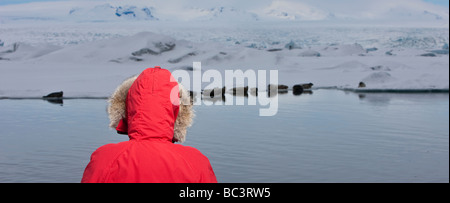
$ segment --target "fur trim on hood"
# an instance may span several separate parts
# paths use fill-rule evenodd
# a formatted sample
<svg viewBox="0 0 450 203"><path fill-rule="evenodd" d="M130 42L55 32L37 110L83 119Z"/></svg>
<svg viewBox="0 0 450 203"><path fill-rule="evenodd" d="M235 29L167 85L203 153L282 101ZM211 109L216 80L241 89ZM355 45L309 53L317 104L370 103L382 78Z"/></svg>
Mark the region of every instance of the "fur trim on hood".
<svg viewBox="0 0 450 203"><path fill-rule="evenodd" d="M174 135L173 140L177 142L183 143L186 138L187 129L192 125L195 114L190 100L190 96L188 91L180 84L178 84L179 88L180 104L178 116L175 122L174 131ZM128 91L138 76L134 76L125 80L115 91L112 95L109 100L108 112L110 121L110 127L114 129L118 126L120 121L126 117L126 100Z"/></svg>

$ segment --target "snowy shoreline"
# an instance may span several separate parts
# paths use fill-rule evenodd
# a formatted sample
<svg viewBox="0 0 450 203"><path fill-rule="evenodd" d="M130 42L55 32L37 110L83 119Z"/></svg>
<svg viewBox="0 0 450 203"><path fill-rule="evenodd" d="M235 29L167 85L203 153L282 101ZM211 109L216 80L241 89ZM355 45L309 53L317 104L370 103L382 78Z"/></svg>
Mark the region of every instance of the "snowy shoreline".
<svg viewBox="0 0 450 203"><path fill-rule="evenodd" d="M127 78L138 74L148 67L160 66L171 71L182 70L191 75L197 71L203 72L213 70L223 75L226 70L254 71L259 70L278 70L278 83L290 86L303 83L313 83L315 88L327 88L332 87L342 90L360 92L449 92L449 62L448 47L442 47L443 55L439 52L432 57L424 54L436 49L409 48L405 47L393 48L388 47L368 48L356 43L350 44L335 44L306 47L296 47L295 43L275 44L271 47L263 48L251 47L240 44L225 46L219 42L196 43L184 40L178 40L168 36L149 32L142 32L135 35L108 39L75 45L61 47L50 44L31 45L24 43L15 43L0 48L0 98L39 97L57 91L65 91L68 97L108 97L119 84ZM202 62L202 70L193 69L193 62ZM243 84L236 81L235 87L251 86L251 84ZM368 87L358 88L359 82L364 82ZM190 90L192 85L181 82ZM202 89L211 83L203 82ZM227 81L223 81L218 87L223 87Z"/></svg>
<svg viewBox="0 0 450 203"><path fill-rule="evenodd" d="M381 89L342 89L335 87L323 87L321 88L314 88L307 91L312 92L320 90L333 90L347 92L351 92L357 94L379 94L384 93L391 94L448 94L450 89L400 89L396 90L392 89L385 89L387 90ZM111 97L100 96L96 97L95 96L73 97L50 98L46 98L37 96L32 97L26 96L19 96L13 97L1 96L0 100L43 100L47 101L68 100L107 100ZM293 94L292 88L287 91L289 92L283 92L283 94L290 93L288 94ZM202 97L208 100L211 97L208 95L202 95ZM224 95L236 96L229 92ZM198 94L195 91L194 94ZM228 90L229 91L232 89Z"/></svg>
<svg viewBox="0 0 450 203"><path fill-rule="evenodd" d="M34 24L29 22L9 23L0 23L0 98L41 97L51 92L62 91L69 97L108 97L121 82L127 78L138 74L148 67L160 66L171 71L186 70L190 76L194 73L193 62L202 62L202 73L209 70L217 70L222 76L226 70L267 70L278 70L279 84L291 86L303 83L313 83L315 88L333 88L346 91L365 92L449 92L449 28L406 28L374 26L373 28L356 26L320 25L316 26L312 23L290 22L228 23L229 27L222 27L211 22L197 22L187 25L182 23L146 22L58 23L44 21ZM367 86L362 89L358 88L359 82L364 82ZM192 84L181 83L188 89L192 89ZM236 82L235 87L251 85ZM225 86L225 81L222 82L217 88ZM203 89L210 83L202 83Z"/></svg>

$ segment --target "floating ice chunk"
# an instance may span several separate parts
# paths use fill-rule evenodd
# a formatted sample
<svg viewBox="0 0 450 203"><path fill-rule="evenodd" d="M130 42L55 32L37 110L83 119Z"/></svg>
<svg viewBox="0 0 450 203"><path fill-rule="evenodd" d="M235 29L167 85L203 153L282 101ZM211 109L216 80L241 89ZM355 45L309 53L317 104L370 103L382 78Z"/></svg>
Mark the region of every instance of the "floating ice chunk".
<svg viewBox="0 0 450 203"><path fill-rule="evenodd" d="M58 46L47 44L42 45L38 46L34 46L24 43L14 43L11 48L1 53L4 58L5 56L4 60L20 60L36 58L49 54L63 48Z"/></svg>
<svg viewBox="0 0 450 203"><path fill-rule="evenodd" d="M290 42L285 45L285 48L289 50L296 49L302 49L302 48L301 46L296 44L295 42L291 40Z"/></svg>
<svg viewBox="0 0 450 203"><path fill-rule="evenodd" d="M322 49L321 52L324 56L346 56L359 55L367 53L366 49L363 48L361 44L356 43L354 44L347 44L341 45L333 44Z"/></svg>
<svg viewBox="0 0 450 203"><path fill-rule="evenodd" d="M426 54L422 54L419 56L428 57L434 57L438 56L434 53L424 53Z"/></svg>
<svg viewBox="0 0 450 203"><path fill-rule="evenodd" d="M391 71L391 69L387 66L381 65L376 66L370 67L371 70L376 71Z"/></svg>
<svg viewBox="0 0 450 203"><path fill-rule="evenodd" d="M321 55L319 52L311 50L306 50L308 51L305 51L299 54L299 56L306 57L320 57Z"/></svg>
<svg viewBox="0 0 450 203"><path fill-rule="evenodd" d="M395 80L395 78L391 76L392 75L387 72L375 72L377 73L373 73L363 79L362 78L362 82L366 84L369 88L371 86L369 85L380 84L396 81Z"/></svg>
<svg viewBox="0 0 450 203"><path fill-rule="evenodd" d="M366 49L366 51L367 53L376 51L379 49L375 47L372 48L370 48Z"/></svg>
<svg viewBox="0 0 450 203"><path fill-rule="evenodd" d="M444 50L449 50L449 46L448 43L445 43L442 48Z"/></svg>
<svg viewBox="0 0 450 203"><path fill-rule="evenodd" d="M442 49L444 50L434 50L430 51L431 53L444 55L448 55L449 54L449 50L447 49L448 50Z"/></svg>

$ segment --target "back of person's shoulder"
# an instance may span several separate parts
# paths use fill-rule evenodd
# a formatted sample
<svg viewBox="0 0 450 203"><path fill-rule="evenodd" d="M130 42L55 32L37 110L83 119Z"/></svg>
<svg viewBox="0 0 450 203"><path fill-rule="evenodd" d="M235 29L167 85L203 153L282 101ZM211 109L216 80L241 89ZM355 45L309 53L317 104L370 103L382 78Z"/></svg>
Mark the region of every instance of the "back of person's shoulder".
<svg viewBox="0 0 450 203"><path fill-rule="evenodd" d="M120 153L122 153L123 150L126 149L129 144L129 142L123 142L119 143L107 144L100 147L94 152L95 155L106 156L115 156Z"/></svg>
<svg viewBox="0 0 450 203"><path fill-rule="evenodd" d="M209 160L201 151L196 148L189 146L178 145L180 151L182 151L183 156L190 160L194 162L200 162L209 164Z"/></svg>
<svg viewBox="0 0 450 203"><path fill-rule="evenodd" d="M183 151L183 153L191 155L203 155L199 150L195 148L190 146L186 146L178 144L173 145L177 148L177 150Z"/></svg>

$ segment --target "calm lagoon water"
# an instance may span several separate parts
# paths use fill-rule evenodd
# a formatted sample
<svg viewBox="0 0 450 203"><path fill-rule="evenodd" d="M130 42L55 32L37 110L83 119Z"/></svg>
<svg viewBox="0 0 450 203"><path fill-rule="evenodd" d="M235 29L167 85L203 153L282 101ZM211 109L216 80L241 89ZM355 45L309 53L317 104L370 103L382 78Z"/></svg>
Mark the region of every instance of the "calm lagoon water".
<svg viewBox="0 0 450 203"><path fill-rule="evenodd" d="M381 93L359 94L334 90L318 90L311 94L295 96L290 93L278 96L279 104L278 115L271 117L259 117L259 109L267 107L243 105L245 106L206 105L196 106L196 116L194 125L189 130L186 145L196 147L209 158L214 169L219 182L399 182L449 182L449 94L405 94ZM79 182L92 152L104 144L126 141L128 137L117 134L108 127L107 100L64 100L64 104L54 104L41 100L0 100L0 182ZM226 99L234 99L230 95Z"/></svg>

